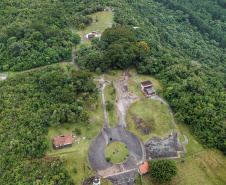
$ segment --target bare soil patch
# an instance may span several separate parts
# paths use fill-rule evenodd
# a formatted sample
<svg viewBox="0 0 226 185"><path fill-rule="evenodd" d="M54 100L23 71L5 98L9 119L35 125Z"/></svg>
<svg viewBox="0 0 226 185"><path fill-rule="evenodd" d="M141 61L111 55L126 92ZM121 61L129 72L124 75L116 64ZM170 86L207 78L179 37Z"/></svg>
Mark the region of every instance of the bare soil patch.
<svg viewBox="0 0 226 185"><path fill-rule="evenodd" d="M126 111L128 110L129 106L133 104L135 102L139 100L139 98L133 93L135 92L130 92L128 91L128 87L127 80L133 76L128 72L130 71L122 71L124 72L120 75L120 79L119 81L114 83L116 89L117 89L119 97L117 98L116 103L118 117L120 118L120 122L123 127L126 128Z"/></svg>
<svg viewBox="0 0 226 185"><path fill-rule="evenodd" d="M185 146L185 144L179 142L179 133L173 131L172 133L162 138L157 137L155 136L150 139L145 145L146 152L146 156L147 160L153 159L164 158L178 158L180 157L179 152L184 152L186 151Z"/></svg>
<svg viewBox="0 0 226 185"><path fill-rule="evenodd" d="M149 133L155 129L155 120L153 118L150 120L143 120L142 118L138 118L136 115L132 115L132 117L134 121L135 122L137 127L139 128L141 133L146 135L151 134Z"/></svg>

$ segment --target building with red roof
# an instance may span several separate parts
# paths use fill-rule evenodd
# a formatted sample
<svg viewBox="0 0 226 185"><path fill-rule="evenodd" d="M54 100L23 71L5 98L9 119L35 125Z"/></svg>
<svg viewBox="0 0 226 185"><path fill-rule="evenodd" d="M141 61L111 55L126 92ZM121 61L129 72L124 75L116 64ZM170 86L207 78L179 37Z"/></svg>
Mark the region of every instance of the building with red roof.
<svg viewBox="0 0 226 185"><path fill-rule="evenodd" d="M54 150L68 147L72 147L72 143L74 143L74 139L72 135L73 134L68 134L66 135L61 135L54 137L53 142L53 149L56 149Z"/></svg>
<svg viewBox="0 0 226 185"><path fill-rule="evenodd" d="M140 166L138 171L140 175L146 174L149 170L149 164L146 162L145 162Z"/></svg>

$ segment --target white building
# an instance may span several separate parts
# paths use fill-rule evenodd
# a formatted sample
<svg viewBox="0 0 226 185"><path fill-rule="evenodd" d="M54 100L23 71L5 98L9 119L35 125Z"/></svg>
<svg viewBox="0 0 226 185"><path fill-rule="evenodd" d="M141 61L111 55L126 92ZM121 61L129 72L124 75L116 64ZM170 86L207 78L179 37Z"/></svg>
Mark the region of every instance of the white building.
<svg viewBox="0 0 226 185"><path fill-rule="evenodd" d="M99 180L96 176L93 181L93 185L100 185L100 178Z"/></svg>
<svg viewBox="0 0 226 185"><path fill-rule="evenodd" d="M4 73L6 74L0 74L0 81L6 80L8 75L8 73Z"/></svg>

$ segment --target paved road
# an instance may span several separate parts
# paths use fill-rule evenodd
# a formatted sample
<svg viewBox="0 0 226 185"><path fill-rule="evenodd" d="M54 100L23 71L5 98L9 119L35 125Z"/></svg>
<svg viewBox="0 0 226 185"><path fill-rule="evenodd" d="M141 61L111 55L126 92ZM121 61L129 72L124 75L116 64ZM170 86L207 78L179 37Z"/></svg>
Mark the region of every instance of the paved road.
<svg viewBox="0 0 226 185"><path fill-rule="evenodd" d="M117 125L114 129L103 128L100 134L95 138L90 147L88 152L89 160L91 167L96 171L98 175L104 178L106 178L110 180L114 183L116 181L118 181L123 178L134 178L137 172L138 167L144 162L145 158L145 150L143 145L141 141L135 135L124 129L121 125ZM124 143L128 148L129 150L129 156L127 160L123 163L119 164L114 164L110 162L107 161L105 157L105 148L112 142L114 142L117 141Z"/></svg>

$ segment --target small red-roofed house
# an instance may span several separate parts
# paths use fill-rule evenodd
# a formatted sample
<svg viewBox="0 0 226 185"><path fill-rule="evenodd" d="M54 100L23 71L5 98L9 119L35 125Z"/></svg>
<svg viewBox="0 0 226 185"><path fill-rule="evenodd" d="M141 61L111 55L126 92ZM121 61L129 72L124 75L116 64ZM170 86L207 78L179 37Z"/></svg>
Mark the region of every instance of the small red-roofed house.
<svg viewBox="0 0 226 185"><path fill-rule="evenodd" d="M149 169L149 166L147 162L145 162L140 166L138 171L140 175L142 175L148 173Z"/></svg>
<svg viewBox="0 0 226 185"><path fill-rule="evenodd" d="M72 147L72 143L74 143L74 139L72 135L73 134L68 134L66 135L61 135L54 137L53 142L53 149L60 149L70 147Z"/></svg>

